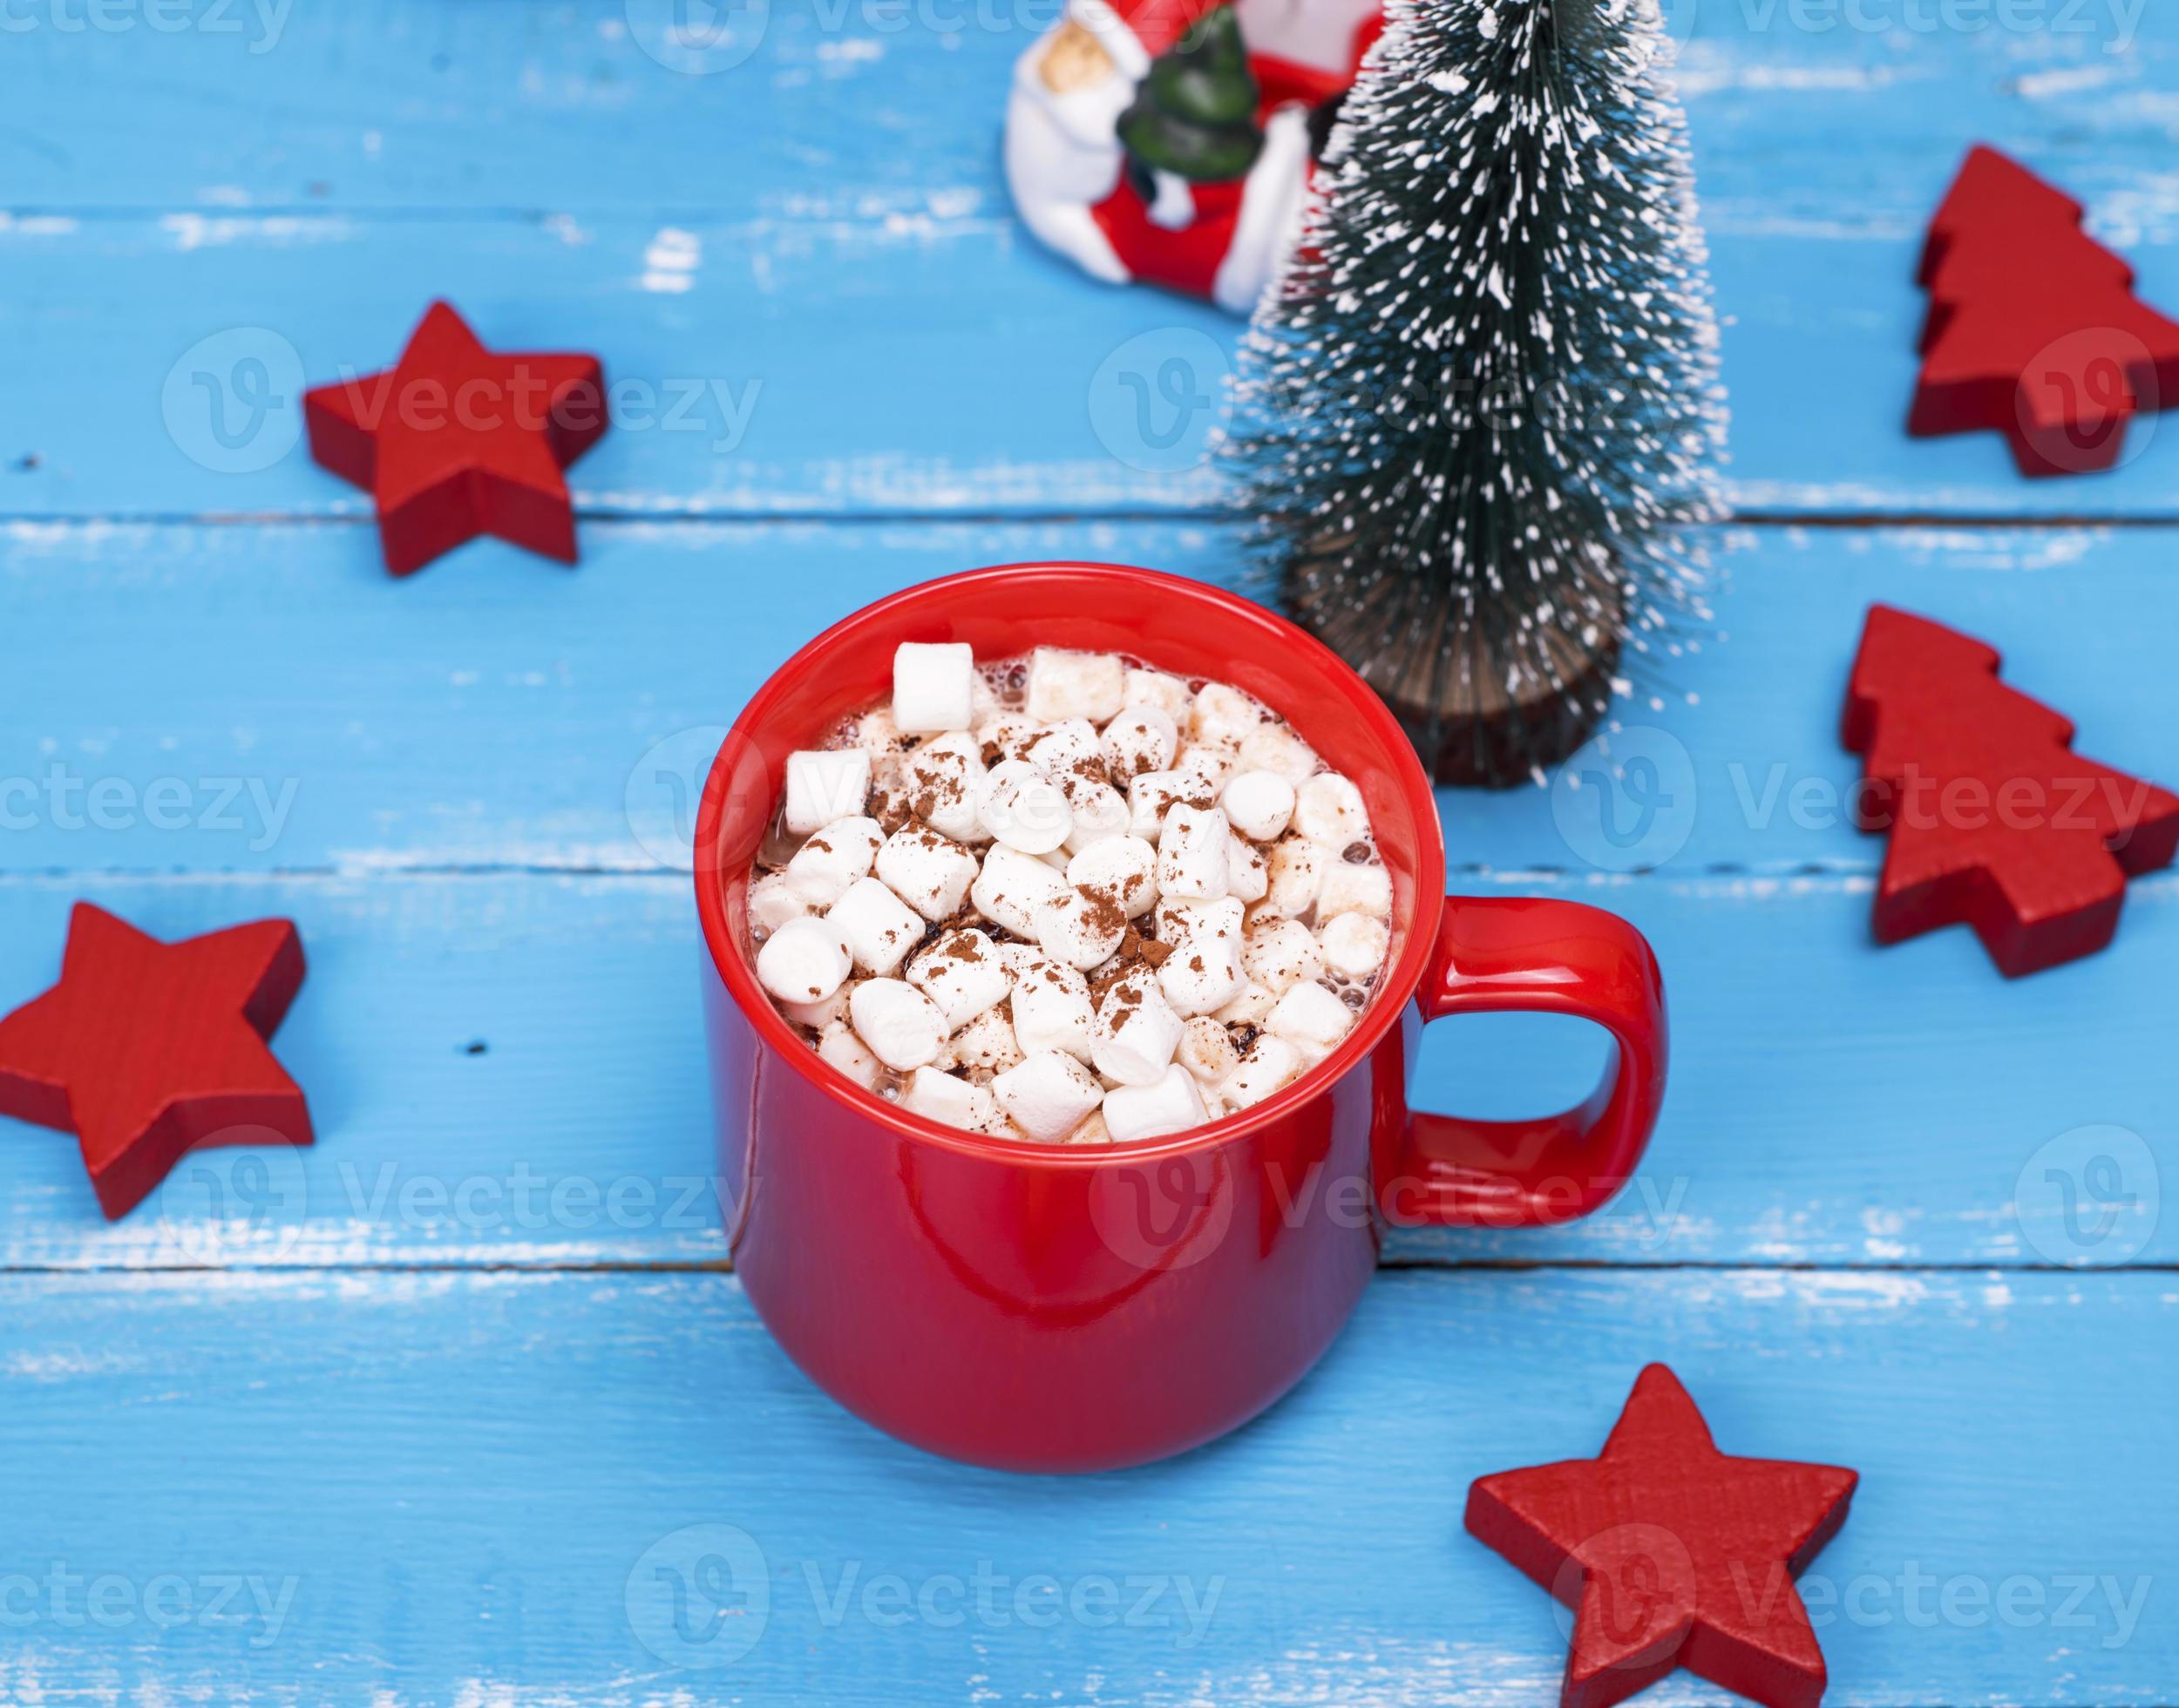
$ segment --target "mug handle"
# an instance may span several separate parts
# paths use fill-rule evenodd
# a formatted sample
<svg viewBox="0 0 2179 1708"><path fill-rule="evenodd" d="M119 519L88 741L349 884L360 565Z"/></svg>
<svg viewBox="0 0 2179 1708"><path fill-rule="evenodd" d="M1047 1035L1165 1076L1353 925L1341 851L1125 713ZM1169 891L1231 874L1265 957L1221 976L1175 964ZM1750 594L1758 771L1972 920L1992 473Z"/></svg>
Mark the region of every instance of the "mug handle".
<svg viewBox="0 0 2179 1708"><path fill-rule="evenodd" d="M1555 1225L1600 1209L1626 1182L1646 1146L1662 1101L1669 1049L1662 974L1651 946L1638 930L1617 916L1582 904L1532 898L1448 898L1417 1000L1425 1024L1460 1013L1519 1011L1567 1014L1598 1023L1612 1035L1611 1058L1599 1086L1584 1103L1555 1115L1503 1122L1409 1111L1394 1178L1382 1198L1388 1219L1398 1225L1516 1228Z"/></svg>

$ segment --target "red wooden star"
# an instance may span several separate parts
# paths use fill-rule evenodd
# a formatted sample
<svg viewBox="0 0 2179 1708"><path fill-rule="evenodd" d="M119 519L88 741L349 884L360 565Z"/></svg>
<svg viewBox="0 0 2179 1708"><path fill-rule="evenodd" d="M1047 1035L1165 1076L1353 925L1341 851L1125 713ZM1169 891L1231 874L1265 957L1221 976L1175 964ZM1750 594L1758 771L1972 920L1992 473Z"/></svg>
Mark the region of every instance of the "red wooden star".
<svg viewBox="0 0 2179 1708"><path fill-rule="evenodd" d="M99 1204L109 1219L117 1219L141 1201L192 1146L229 1142L262 1143L268 1129L294 1144L309 1144L313 1135L305 1098L266 1046L299 989L306 968L299 935L290 921L274 919L242 925L173 944L161 943L94 905L79 902L72 912L61 983L0 1021L0 1113L78 1134Z"/></svg>
<svg viewBox="0 0 2179 1708"><path fill-rule="evenodd" d="M1973 148L1930 227L1919 276L1931 300L1920 345L1924 358L1909 421L1909 432L1923 437L1994 428L2007 434L2021 471L2033 476L2076 473L2109 468L2121 454L2128 424L2135 413L2179 401L2179 325L2135 299L2134 268L2083 232L2081 206L1993 149Z"/></svg>
<svg viewBox="0 0 2179 1708"><path fill-rule="evenodd" d="M451 305L439 301L427 310L395 369L310 390L303 400L312 454L322 465L374 494L387 567L396 576L406 575L472 538L485 532L562 561L576 561L573 508L562 471L597 442L608 422L599 359L582 354L494 355L485 350Z"/></svg>
<svg viewBox="0 0 2179 1708"><path fill-rule="evenodd" d="M1862 828L1891 832L1873 914L1877 938L1886 944L1959 921L1972 924L2002 973L2016 978L2102 949L2114 937L2128 878L2169 864L2179 851L2179 797L2070 751L2074 726L2059 713L1996 680L2001 656L1981 641L1910 613L1877 604L1870 609L1850 681L1842 733L1845 747L1865 755L1866 784L1855 801Z"/></svg>
<svg viewBox="0 0 2179 1708"><path fill-rule="evenodd" d="M1793 1582L1843 1524L1857 1478L1853 1470L1721 1455L1691 1397L1666 1366L1653 1364L1643 1371L1601 1456L1487 1475L1470 1486L1466 1527L1577 1611L1562 1708L1609 1708L1680 1667L1770 1708L1815 1708L1828 1682L1821 1651Z"/></svg>

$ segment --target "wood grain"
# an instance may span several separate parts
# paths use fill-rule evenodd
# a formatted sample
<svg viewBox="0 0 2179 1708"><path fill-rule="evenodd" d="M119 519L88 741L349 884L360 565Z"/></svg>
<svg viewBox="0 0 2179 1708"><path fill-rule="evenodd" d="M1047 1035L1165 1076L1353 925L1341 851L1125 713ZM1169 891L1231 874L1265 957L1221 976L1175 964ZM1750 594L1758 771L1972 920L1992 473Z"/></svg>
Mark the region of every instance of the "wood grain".
<svg viewBox="0 0 2179 1708"><path fill-rule="evenodd" d="M485 540L399 586L386 583L370 527L29 525L0 527L0 601L42 644L14 660L0 731L0 871L378 871L399 868L646 870L686 865L694 794L718 740L749 695L801 642L846 613L897 587L982 564L1067 556L1138 562L1232 584L1245 558L1238 530L1174 522L587 525L582 567L571 573ZM2143 777L2179 781L2179 690L2163 637L2179 608L2167 530L1742 530L1726 538L1714 620L1640 676L1617 736L1544 789L1441 795L1455 873L1873 874L1884 845L1847 821L1858 763L1837 740L1847 674L1868 604L1887 600L1986 638L2006 653L2007 681L2076 719L2080 752Z"/></svg>
<svg viewBox="0 0 2179 1708"><path fill-rule="evenodd" d="M22 516L356 515L356 498L280 443L286 410L261 421L248 455L211 455L202 372L227 391L227 431L244 430L255 357L282 392L384 363L432 296L451 296L489 343L597 349L631 406L574 483L591 514L1066 511L1217 506L1227 495L1197 462L1216 411L1191 417L1177 455L1144 447L1109 362L1148 374L1178 356L1209 399L1231 362L1233 323L1159 293L1093 288L1018 232L1000 177L996 130L1013 59L1050 14L1049 0L780 0L751 58L714 76L675 75L643 51L666 0L598 1L499 19L407 0L322 16L295 8L275 31L30 29L9 36L24 100L0 139L10 172L0 259L15 287L0 318L14 356L0 413L0 451L18 466L0 486L0 511ZM2168 12L2022 0L1982 26L1917 31L1904 0L1849 8L1742 2L1702 7L1682 62L1735 400L1734 493L1743 508L1780 515L2175 516L2169 451L2137 432L2127 467L2109 478L2022 485L1995 435L1912 445L1904 437L1923 302L1911 277L1923 227L1971 140L1992 140L2090 203L2093 228L2138 265L2146 301L2179 304L2179 200L2169 193L2164 88L2179 78L2179 25ZM221 122L238 102L277 116L270 125ZM180 440L159 405L174 369Z"/></svg>
<svg viewBox="0 0 2179 1708"><path fill-rule="evenodd" d="M1237 329L1206 308L1089 284L1022 238L1005 204L995 135L1009 65L1048 7L778 0L745 64L681 76L647 53L665 0L210 7L169 32L136 7L16 6L0 147L0 1007L44 987L78 895L171 937L262 913L297 918L314 971L280 1041L320 1122L314 1150L221 1156L107 1229L63 1135L0 1131L0 1427L14 1467L0 1567L0 1698L32 1703L472 1705L1003 1702L1531 1706L1555 1691L1564 1639L1545 1596L1456 1530L1470 1475L1595 1447L1637 1368L1669 1356L1730 1450L1856 1464L1864 1489L1820 1568L1850 1600L1823 1630L1841 1705L2155 1704L2171 1696L2173 1230L2160 1183L2179 1156L2179 1086L2169 1070L2179 879L2136 884L2109 952L2006 986L1962 931L1879 952L1867 938L1877 843L1846 828L1836 719L1862 610L1884 598L1993 640L2014 682L2077 718L2082 753L2169 783L2179 699L2169 666L2173 442L2144 419L2112 476L2023 485L1996 436L1909 444L1920 231L1969 141L1986 139L2081 196L2153 304L2179 304L2179 201L2169 171L2179 11L2052 4L1924 30L1899 7L1705 3L1681 62L1725 329L1739 505L1713 637L1646 679L1590 790L1444 797L1457 883L1573 894L1623 911L1656 939L1673 988L1675 1079L1650 1168L1601 1219L1552 1236L1402 1236L1349 1336L1286 1406L1218 1447L1128 1478L1032 1482L947 1467L873 1436L803 1383L720 1271L682 847L689 782L734 709L811 633L884 591L975 563L1090 555L1233 580L1240 558L1197 411L1174 449L1148 445L1116 376L1179 358L1212 396ZM301 385L381 365L438 294L499 347L587 347L639 388L574 481L583 566L572 574L487 543L390 586L359 501L292 443ZM1420 1101L1509 1115L1583 1088L1596 1042L1517 1020L1440 1029L1424 1054ZM688 1671L635 1637L628 1586L717 1583L698 1525L743 1530L763 1552L770 1620L733 1665ZM1156 1626L923 1619L913 1597L988 1561L1043 1608L1093 1579L1164 1578ZM881 1626L859 1596L897 1576L912 1617ZM1219 1599L1191 1643L1176 1582ZM1720 1702L1683 1678L1645 1701Z"/></svg>
<svg viewBox="0 0 2179 1708"><path fill-rule="evenodd" d="M1840 1705L2142 1705L2166 1700L2179 1653L2162 1603L2179 1563L2179 1500L2166 1473L2173 1374L2148 1349L2170 1341L2179 1303L2169 1277L1729 1272L1383 1275L1324 1366L1265 1420L1207 1451L1138 1473L1078 1480L1016 1478L950 1467L877 1436L817 1393L785 1361L727 1277L474 1274L14 1278L0 1284L0 1361L10 1391L0 1439L16 1465L1 1580L11 1623L0 1686L14 1700L482 1703L1057 1701L1076 1704L1535 1707L1555 1692L1565 1643L1549 1597L1459 1528L1468 1480L1503 1466L1595 1453L1639 1366L1666 1347L1727 1451L1857 1464L1863 1477L1849 1522L1806 1579ZM630 1578L652 1593L681 1586L697 1643L646 1649L629 1620ZM719 1570L721 1529L731 1526L757 1551L744 1578ZM1727 1699L1682 1678L1642 1700L1676 1708ZM757 1588L765 1597L714 1622L711 1590ZM89 1580L110 1577L105 1624L84 1616ZM223 1618L207 1616L215 1581L243 1580ZM53 1562L85 1582L49 1591Z"/></svg>
<svg viewBox="0 0 2179 1708"><path fill-rule="evenodd" d="M0 884L0 1008L38 992L54 975L69 904L80 891L168 938L261 914L294 918L310 947L314 973L281 1034L280 1057L309 1093L320 1137L313 1149L210 1153L187 1160L138 1215L109 1227L99 1217L69 1139L26 1126L0 1125L0 1266L721 1264L726 1257L711 1186L709 1108L694 996L700 948L685 878L508 873L356 878L17 879ZM2108 953L2016 985L2000 984L1964 929L1882 952L1868 944L1866 879L1509 881L1611 906L1652 936L1666 972L1675 1037L1673 1077L1657 1140L1636 1181L1598 1217L1554 1233L1404 1233L1389 1248L1394 1261L2064 1265L2179 1261L2179 1222L2161 1205L2179 1123L2179 1084L2157 1068L2172 1027L2163 974L2179 954L2179 879L2138 883L2121 943ZM1419 1105L1483 1116L1531 1115L1579 1098L1597 1074L1600 1034L1534 1016L1449 1021L1429 1032L1414 1094Z"/></svg>

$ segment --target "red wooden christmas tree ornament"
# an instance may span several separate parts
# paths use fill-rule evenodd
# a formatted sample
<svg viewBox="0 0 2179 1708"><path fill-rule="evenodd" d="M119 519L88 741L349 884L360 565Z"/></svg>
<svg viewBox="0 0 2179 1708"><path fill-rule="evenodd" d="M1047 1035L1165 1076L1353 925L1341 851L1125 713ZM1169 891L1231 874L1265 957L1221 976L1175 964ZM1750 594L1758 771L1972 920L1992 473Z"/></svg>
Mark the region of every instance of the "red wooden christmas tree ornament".
<svg viewBox="0 0 2179 1708"><path fill-rule="evenodd" d="M2117 461L2131 417L2179 397L2179 325L2136 300L2133 268L2081 230L2082 207L1993 149L1973 148L1931 226L1918 276L1931 299L1920 343L1924 362L1909 423L1910 433L1929 436L1992 429L2006 433L2021 471L2033 476L2077 473L2109 468Z"/></svg>
<svg viewBox="0 0 2179 1708"><path fill-rule="evenodd" d="M0 1021L0 1113L78 1134L99 1204L110 1220L122 1217L157 1185L185 1152L199 1144L265 1142L268 1130L295 1145L314 1138L304 1096L267 1047L305 976L303 950L293 923L275 919L242 925L173 944L161 943L89 903L73 909L60 984Z"/></svg>
<svg viewBox="0 0 2179 1708"><path fill-rule="evenodd" d="M324 466L374 494L387 567L396 576L407 575L471 538L487 533L564 562L577 560L572 502L562 471L596 443L608 422L601 363L594 355L488 353L451 306L440 301L427 310L395 369L310 390L303 399L312 456Z"/></svg>
<svg viewBox="0 0 2179 1708"><path fill-rule="evenodd" d="M1668 1367L1653 1364L1643 1371L1600 1456L1483 1476L1470 1485L1466 1528L1576 1611L1561 1708L1609 1708L1680 1668L1771 1708L1815 1708L1828 1683L1823 1655L1793 1582L1843 1524L1858 1478L1854 1471L1813 1464L1732 1457L1719 1453L1694 1402Z"/></svg>
<svg viewBox="0 0 2179 1708"><path fill-rule="evenodd" d="M1887 944L1952 923L1969 922L2004 973L2019 976L2098 951L2112 940L2129 877L2167 866L2179 851L2179 799L2162 789L2071 753L2074 725L2060 714L1998 681L1999 653L1979 641L1925 619L1878 604L1870 608L1851 678L1842 735L1846 748L1866 756L1857 816L1863 828L1891 833L1873 914L1877 939Z"/></svg>

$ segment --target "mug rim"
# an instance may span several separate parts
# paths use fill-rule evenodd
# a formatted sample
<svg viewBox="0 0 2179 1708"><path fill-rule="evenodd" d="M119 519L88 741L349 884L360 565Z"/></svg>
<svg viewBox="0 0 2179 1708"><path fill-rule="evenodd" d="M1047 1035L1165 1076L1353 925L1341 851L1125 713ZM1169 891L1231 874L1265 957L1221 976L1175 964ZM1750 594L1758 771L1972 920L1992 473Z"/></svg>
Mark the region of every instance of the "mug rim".
<svg viewBox="0 0 2179 1708"><path fill-rule="evenodd" d="M1137 566L1076 559L1036 559L986 566L918 582L863 607L820 632L768 675L737 717L709 771L697 818L694 874L700 925L713 968L761 1040L845 1109L908 1138L990 1161L1063 1169L1093 1168L1191 1153L1251 1136L1321 1094L1375 1048L1402 1015L1418 991L1445 899L1445 853L1435 791L1409 740L1381 697L1351 666L1318 640L1267 607L1212 584ZM981 1135L918 1115L857 1085L818 1056L777 1010L729 932L725 911L729 884L747 884L748 873L723 873L705 856L723 815L732 758L785 680L809 668L852 632L885 623L902 607L923 605L945 593L972 596L978 585L1034 571L1057 571L1155 584L1164 596L1193 600L1296 650L1343 694L1371 728L1415 812L1419 834L1415 905L1407 941L1380 989L1341 1046L1267 1099L1179 1134L1083 1146Z"/></svg>

